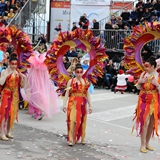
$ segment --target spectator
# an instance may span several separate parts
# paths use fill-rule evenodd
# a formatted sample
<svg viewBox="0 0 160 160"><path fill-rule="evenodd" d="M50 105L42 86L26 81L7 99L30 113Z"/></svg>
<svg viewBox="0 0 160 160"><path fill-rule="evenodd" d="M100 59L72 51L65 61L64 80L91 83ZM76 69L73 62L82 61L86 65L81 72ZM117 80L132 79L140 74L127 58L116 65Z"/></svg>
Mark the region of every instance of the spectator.
<svg viewBox="0 0 160 160"><path fill-rule="evenodd" d="M84 29L88 29L89 24L89 20L86 18L86 14L82 14L84 15L80 17L79 22L80 28Z"/></svg>
<svg viewBox="0 0 160 160"><path fill-rule="evenodd" d="M138 10L137 18L136 21L138 25L139 23L142 19L142 18L144 11L143 7L140 7Z"/></svg>
<svg viewBox="0 0 160 160"><path fill-rule="evenodd" d="M76 22L73 22L72 25L73 25L72 30L73 31L77 29L79 27L76 26Z"/></svg>
<svg viewBox="0 0 160 160"><path fill-rule="evenodd" d="M144 9L148 8L149 10L150 11L151 11L153 6L151 2L149 1L151 0L146 0L146 3L144 5Z"/></svg>
<svg viewBox="0 0 160 160"><path fill-rule="evenodd" d="M38 37L38 42L39 40L42 45L42 43L46 44L46 37L45 39L44 34L41 34L39 38Z"/></svg>
<svg viewBox="0 0 160 160"><path fill-rule="evenodd" d="M5 17L2 17L1 21L6 27L8 25L7 21L7 17L3 16Z"/></svg>
<svg viewBox="0 0 160 160"><path fill-rule="evenodd" d="M69 61L68 57L64 56L63 58L63 62L65 69L68 69L71 64Z"/></svg>
<svg viewBox="0 0 160 160"><path fill-rule="evenodd" d="M118 25L114 24L116 25L111 26L113 27L113 30L108 34L110 34L109 38L105 37L107 38L106 44L107 46L107 41L109 41L108 45L109 43L110 45L110 49L111 47L114 51L117 47L117 45L119 41L119 34L118 29L119 29Z"/></svg>
<svg viewBox="0 0 160 160"><path fill-rule="evenodd" d="M71 78L74 78L75 76L75 65L73 64L71 64L69 68L67 70L68 73Z"/></svg>
<svg viewBox="0 0 160 160"><path fill-rule="evenodd" d="M93 21L93 28L91 28L93 31L93 35L95 36L99 36L100 35L99 26L99 22L96 21L96 19L93 19L92 23Z"/></svg>
<svg viewBox="0 0 160 160"><path fill-rule="evenodd" d="M16 1L15 8L15 10L18 10L19 7L21 7L21 5L19 1Z"/></svg>
<svg viewBox="0 0 160 160"><path fill-rule="evenodd" d="M129 23L126 21L120 20L119 22L118 20L118 25L119 29L124 29L124 26L128 25L126 26L130 27Z"/></svg>
<svg viewBox="0 0 160 160"><path fill-rule="evenodd" d="M143 47L142 55L141 53L143 61L147 62L146 61L152 56L153 56L153 54L149 47L146 45Z"/></svg>
<svg viewBox="0 0 160 160"><path fill-rule="evenodd" d="M1 0L0 7L0 16L3 16L1 17L5 16L5 12L6 6L5 0Z"/></svg>
<svg viewBox="0 0 160 160"><path fill-rule="evenodd" d="M154 22L158 21L158 16L154 13L151 14L150 22Z"/></svg>
<svg viewBox="0 0 160 160"><path fill-rule="evenodd" d="M116 75L116 67L114 65L112 60L109 60L109 62L106 67L105 70L106 68L105 72L106 71L105 75L105 79L109 90L111 86L111 82L114 75Z"/></svg>
<svg viewBox="0 0 160 160"><path fill-rule="evenodd" d="M5 16L7 16L10 11L11 7L11 5L9 1L8 1L6 5L5 12Z"/></svg>
<svg viewBox="0 0 160 160"><path fill-rule="evenodd" d="M120 93L123 94L124 92L127 88L127 83L126 78L130 77L128 76L130 75L125 75L123 70L119 70L118 72L117 79L117 85L116 85L114 93L116 93L118 91L122 92Z"/></svg>
<svg viewBox="0 0 160 160"><path fill-rule="evenodd" d="M112 15L110 21L111 21L111 25L116 24L116 19L114 15Z"/></svg>
<svg viewBox="0 0 160 160"><path fill-rule="evenodd" d="M105 45L107 48L111 46L111 43L110 38L107 38L112 36L112 31L111 31L113 28L111 22L112 21L108 21L105 25L105 30L104 35L106 43Z"/></svg>
<svg viewBox="0 0 160 160"><path fill-rule="evenodd" d="M76 48L71 48L67 53L67 57L77 57L78 55L78 54L75 49Z"/></svg>
<svg viewBox="0 0 160 160"><path fill-rule="evenodd" d="M10 9L10 11L7 16L9 21L13 18L15 14L13 13L13 9Z"/></svg>
<svg viewBox="0 0 160 160"><path fill-rule="evenodd" d="M136 9L137 8L133 8L133 10L132 10L129 18L129 22L131 26L136 24L136 20L138 13Z"/></svg>
<svg viewBox="0 0 160 160"><path fill-rule="evenodd" d="M130 17L130 13L127 8L124 8L124 10L121 15L121 16L124 21L128 21Z"/></svg>
<svg viewBox="0 0 160 160"><path fill-rule="evenodd" d="M109 29L113 29L111 21L108 21L105 25L105 30Z"/></svg>
<svg viewBox="0 0 160 160"><path fill-rule="evenodd" d="M130 29L125 23L124 28L124 30L120 32L121 36L121 38L122 40L128 36L130 35Z"/></svg>
<svg viewBox="0 0 160 160"><path fill-rule="evenodd" d="M160 0L156 1L157 0L154 0L152 4L153 4L153 12L156 13L157 16L160 11Z"/></svg>
<svg viewBox="0 0 160 160"><path fill-rule="evenodd" d="M143 0L138 0L138 4L137 2L136 7L137 9L144 8L145 2L144 4Z"/></svg>
<svg viewBox="0 0 160 160"><path fill-rule="evenodd" d="M120 65L118 69L119 70L123 70L125 74L126 70L124 66L124 61L122 61L121 60Z"/></svg>
<svg viewBox="0 0 160 160"><path fill-rule="evenodd" d="M10 44L7 46L7 48L6 52L10 53L8 54L10 55L14 50L14 46Z"/></svg>
<svg viewBox="0 0 160 160"><path fill-rule="evenodd" d="M141 22L146 21L150 22L151 14L149 10L149 8L145 8L145 12L144 12L140 21Z"/></svg>

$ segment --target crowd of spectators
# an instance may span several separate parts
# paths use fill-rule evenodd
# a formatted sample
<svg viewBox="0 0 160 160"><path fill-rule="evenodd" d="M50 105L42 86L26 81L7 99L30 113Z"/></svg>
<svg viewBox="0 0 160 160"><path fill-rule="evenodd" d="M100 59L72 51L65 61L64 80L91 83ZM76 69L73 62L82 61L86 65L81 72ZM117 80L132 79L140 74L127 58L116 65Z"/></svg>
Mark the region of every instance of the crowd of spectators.
<svg viewBox="0 0 160 160"><path fill-rule="evenodd" d="M119 47L119 43L123 42L123 39L130 34L131 34L131 30L132 30L134 26L141 24L143 25L145 21L146 22L151 22L160 21L160 0L148 0L142 1L144 0L139 0L138 2L132 10L133 11L129 11L128 8L124 8L123 12L119 15L117 15L117 16L113 14L110 19L105 25L105 32L104 36L105 36L106 47L112 49L117 48L118 45ZM122 49L123 48L123 44L121 47L118 48ZM117 32L118 30L118 34Z"/></svg>
<svg viewBox="0 0 160 160"><path fill-rule="evenodd" d="M1 24L0 25L1 27L5 26L9 25L8 24L15 15L19 12L20 12L21 8L24 6L27 1L28 0L1 0L0 3L0 20Z"/></svg>
<svg viewBox="0 0 160 160"><path fill-rule="evenodd" d="M135 7L132 11L128 11L128 8L124 8L124 11L119 15L118 16L112 15L110 20L105 24L105 29L112 29L114 28L125 29L126 26L130 29L136 25L139 25L141 22L143 25L144 21L150 22L159 21L160 17L160 0L146 0L146 2L142 1L144 0L139 0Z"/></svg>

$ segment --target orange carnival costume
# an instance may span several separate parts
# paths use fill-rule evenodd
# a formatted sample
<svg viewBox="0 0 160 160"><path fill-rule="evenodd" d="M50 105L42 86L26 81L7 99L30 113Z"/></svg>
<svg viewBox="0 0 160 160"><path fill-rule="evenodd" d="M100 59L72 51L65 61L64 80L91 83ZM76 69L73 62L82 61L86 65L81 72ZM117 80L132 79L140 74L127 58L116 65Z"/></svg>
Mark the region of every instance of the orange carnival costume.
<svg viewBox="0 0 160 160"><path fill-rule="evenodd" d="M1 94L1 100L0 117L0 125L2 121L5 117L5 121L9 120L8 119L9 116L10 118L10 128L13 129L14 120L16 119L18 122L18 116L19 100L19 94L18 90L21 80L21 78L17 75L10 74L6 79L5 84L3 86Z"/></svg>
<svg viewBox="0 0 160 160"><path fill-rule="evenodd" d="M68 141L75 143L81 138L82 143L84 142L86 125L87 113L87 102L89 105L89 114L91 110L90 95L88 89L91 83L96 83L97 79L103 75L104 61L108 57L105 52L106 50L99 37L94 37L92 31L88 30L83 30L79 28L71 32L61 32L54 41L50 49L47 53L45 63L47 67L52 80L53 80L57 87L57 91L61 97L65 93L64 103L65 113L67 110L67 115L68 137ZM90 58L90 62L89 67L84 74L82 71L81 80L76 81L76 78L71 79L63 64L62 58L70 48L79 48L85 50L88 54ZM79 68L83 70L82 66ZM66 89L66 94L65 92Z"/></svg>
<svg viewBox="0 0 160 160"><path fill-rule="evenodd" d="M67 110L67 117L68 135L68 141L72 141L77 142L80 138L80 137L82 138L82 142L84 142L85 134L86 125L87 115L87 92L90 85L90 84L85 78L85 84L79 84L75 82L75 79L72 79L70 87L70 93ZM73 129L75 123L74 135L74 139L73 141L72 134Z"/></svg>
<svg viewBox="0 0 160 160"><path fill-rule="evenodd" d="M154 76L153 75L147 76L145 71L144 73L143 71L142 75L143 76L139 78L142 78L147 77L147 82L142 84L141 87L137 87L141 89L141 90L139 94L138 103L136 110L136 114L134 119L136 119L136 130L138 131L139 126L140 128L140 129L138 133L140 135L142 132L143 127L147 122L147 117L152 115L153 114L155 121L154 120L153 134L155 130L157 137L158 135L158 122L160 111L159 111L160 103L159 99L160 97L159 92L155 85L154 86L151 82L151 80ZM160 85L160 75L158 75L158 82Z"/></svg>
<svg viewBox="0 0 160 160"><path fill-rule="evenodd" d="M32 45L31 45L29 36L20 29L18 29L14 26L8 26L10 27L0 28L0 48L4 53L7 50L6 45L9 44L13 45L15 50L16 58L17 59L13 59L13 61L17 61L17 66L19 70L16 69L17 74L14 74L8 73L9 68L7 68L4 72L2 71L0 79L1 102L0 111L0 125L2 125L1 132L3 134L2 132L2 128L13 129L14 122L15 118L18 122L19 95L19 91L18 90L21 84L21 88L24 84L25 80L25 75L21 73L25 73L30 66L29 62L27 60L31 55L33 51ZM8 120L9 120L7 126L6 128L4 123L4 126L3 123L7 121ZM1 135L3 140L8 140L2 136L6 135L2 135Z"/></svg>

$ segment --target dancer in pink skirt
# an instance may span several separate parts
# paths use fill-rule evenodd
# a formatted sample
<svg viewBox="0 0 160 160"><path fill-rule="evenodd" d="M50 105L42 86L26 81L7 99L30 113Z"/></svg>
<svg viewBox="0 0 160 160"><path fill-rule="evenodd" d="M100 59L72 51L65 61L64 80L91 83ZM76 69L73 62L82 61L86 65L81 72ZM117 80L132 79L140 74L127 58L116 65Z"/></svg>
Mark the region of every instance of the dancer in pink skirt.
<svg viewBox="0 0 160 160"><path fill-rule="evenodd" d="M59 112L58 100L58 96L55 91L55 87L53 82L50 79L47 68L44 63L46 53L40 54L36 52L34 52L33 56L29 58L29 62L31 63L31 67L28 71L27 79L27 83L26 87L22 90L22 95L25 100L29 103L29 114L30 114L36 119L41 120L43 117L45 115L50 118L51 116Z"/></svg>

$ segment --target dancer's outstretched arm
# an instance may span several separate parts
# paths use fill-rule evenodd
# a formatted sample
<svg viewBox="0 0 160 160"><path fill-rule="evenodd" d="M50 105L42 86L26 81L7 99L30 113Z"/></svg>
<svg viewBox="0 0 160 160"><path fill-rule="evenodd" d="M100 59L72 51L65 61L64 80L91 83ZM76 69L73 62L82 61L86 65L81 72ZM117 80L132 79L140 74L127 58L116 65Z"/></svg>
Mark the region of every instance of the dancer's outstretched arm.
<svg viewBox="0 0 160 160"><path fill-rule="evenodd" d="M89 114L92 113L92 108L90 95L89 89L87 92L87 99L89 106Z"/></svg>
<svg viewBox="0 0 160 160"><path fill-rule="evenodd" d="M20 84L21 88L24 88L26 84L26 76L24 74L20 73L21 80Z"/></svg>
<svg viewBox="0 0 160 160"><path fill-rule="evenodd" d="M5 82L8 75L8 71L7 70L3 70L1 73L0 80L0 85L4 85Z"/></svg>
<svg viewBox="0 0 160 160"><path fill-rule="evenodd" d="M63 111L66 112L67 108L67 106L66 108L69 96L69 92L72 79L70 79L67 84L67 86L65 96L63 100Z"/></svg>

